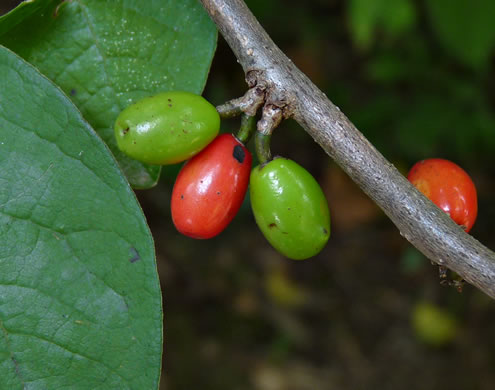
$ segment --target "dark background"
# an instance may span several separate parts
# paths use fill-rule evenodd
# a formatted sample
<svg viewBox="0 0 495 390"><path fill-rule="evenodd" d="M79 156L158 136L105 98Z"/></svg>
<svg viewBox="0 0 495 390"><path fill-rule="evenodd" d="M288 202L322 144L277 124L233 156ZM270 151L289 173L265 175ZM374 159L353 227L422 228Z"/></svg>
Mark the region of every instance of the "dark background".
<svg viewBox="0 0 495 390"><path fill-rule="evenodd" d="M276 390L355 389L488 390L495 389L495 304L487 296L467 284L462 292L440 285L437 268L411 247L384 215L294 121L284 122L273 136L272 152L295 160L315 176L325 191L332 216L332 235L325 249L317 257L304 261L288 260L271 248L255 225L247 199L233 223L219 237L206 241L196 241L179 235L171 224L169 201L177 166L167 168L157 188L137 192L153 233L164 299L164 369L161 388L169 390L241 390L245 389ZM382 153L405 174L413 163L428 156L452 159L470 173L478 189L479 215L471 234L490 248L495 248L493 195L495 191L495 99L494 88L495 6L491 0L438 0L434 2L407 0L307 0L249 0L248 4L280 48L328 95ZM204 95L215 105L243 94L246 88L242 70L221 36ZM235 131L239 121L225 121L222 131ZM5 12L9 5L3 1L0 11Z"/></svg>

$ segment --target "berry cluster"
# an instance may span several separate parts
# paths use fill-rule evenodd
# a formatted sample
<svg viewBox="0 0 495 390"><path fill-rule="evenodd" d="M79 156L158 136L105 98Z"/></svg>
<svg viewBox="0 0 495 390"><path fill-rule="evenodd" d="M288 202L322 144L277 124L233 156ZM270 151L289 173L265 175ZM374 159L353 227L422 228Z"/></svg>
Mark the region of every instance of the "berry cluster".
<svg viewBox="0 0 495 390"><path fill-rule="evenodd" d="M186 161L178 175L172 192L171 211L173 222L178 231L187 236L199 239L211 238L221 233L238 213L249 186L251 206L258 227L272 246L285 256L294 259L305 259L320 253L330 236L330 216L326 199L319 185L309 172L292 160L280 157L268 158L256 149L261 164L251 170L252 156L244 144L250 138L240 131L237 137L231 134L218 135L220 127L220 117L214 106L200 96L187 92L173 91L142 99L121 112L116 121L115 134L120 150L134 159L150 164L166 165ZM476 191L469 177L460 167L446 160L432 159L419 162L411 169L408 178L414 185L469 232L477 214Z"/></svg>

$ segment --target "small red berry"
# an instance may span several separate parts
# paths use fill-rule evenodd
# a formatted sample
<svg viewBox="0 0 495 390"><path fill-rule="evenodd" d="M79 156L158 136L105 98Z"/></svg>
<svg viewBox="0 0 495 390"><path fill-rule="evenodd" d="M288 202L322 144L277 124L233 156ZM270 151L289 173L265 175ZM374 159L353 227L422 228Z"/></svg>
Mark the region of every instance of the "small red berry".
<svg viewBox="0 0 495 390"><path fill-rule="evenodd" d="M179 232L192 238L203 239L214 237L224 230L237 213L243 201L247 190L252 161L251 154L240 141L230 134L224 134L217 137L204 149L188 161L182 168L178 175L172 192L171 209L173 223Z"/></svg>
<svg viewBox="0 0 495 390"><path fill-rule="evenodd" d="M413 166L409 172L407 178L414 186L434 203L443 210L458 224L468 233L472 227L477 217L477 194L475 186L468 174L460 167L454 163L445 159L433 158L420 161Z"/></svg>

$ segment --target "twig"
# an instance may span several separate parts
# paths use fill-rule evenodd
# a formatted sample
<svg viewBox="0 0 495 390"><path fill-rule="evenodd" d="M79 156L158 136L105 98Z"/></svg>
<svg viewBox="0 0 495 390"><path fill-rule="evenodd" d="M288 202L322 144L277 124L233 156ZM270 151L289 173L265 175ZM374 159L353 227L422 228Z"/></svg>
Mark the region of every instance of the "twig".
<svg viewBox="0 0 495 390"><path fill-rule="evenodd" d="M264 94L266 89L258 86L249 89L245 94L245 95L239 98L233 99L223 104L216 107L217 110L222 118L231 118L240 115L241 113L245 113L249 116L254 117L258 109L264 102L265 98Z"/></svg>
<svg viewBox="0 0 495 390"><path fill-rule="evenodd" d="M416 190L392 164L387 161L347 118L284 54L273 42L246 6L242 0L200 0L230 46L244 70L249 88L260 84L265 90L265 104L271 104L283 110L284 118L293 117L321 146L361 188L368 195L378 204L396 225L403 236L435 263L449 268L493 298L495 298L495 254L461 229L442 211Z"/></svg>

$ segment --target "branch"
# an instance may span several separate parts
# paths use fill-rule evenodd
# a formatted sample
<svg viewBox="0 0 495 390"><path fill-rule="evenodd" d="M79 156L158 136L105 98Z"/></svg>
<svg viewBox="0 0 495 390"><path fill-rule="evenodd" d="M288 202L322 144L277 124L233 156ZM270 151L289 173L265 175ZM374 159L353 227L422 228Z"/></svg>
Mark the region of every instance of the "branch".
<svg viewBox="0 0 495 390"><path fill-rule="evenodd" d="M285 55L274 43L246 6L242 0L200 0L237 57L244 70L249 87L265 88L265 106L275 106L282 109L284 118L293 117L360 187L371 198L378 204L399 229L400 233L426 256L437 264L448 267L491 297L495 299L495 253L467 234L441 210L415 189L397 169L381 155L348 119Z"/></svg>

